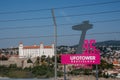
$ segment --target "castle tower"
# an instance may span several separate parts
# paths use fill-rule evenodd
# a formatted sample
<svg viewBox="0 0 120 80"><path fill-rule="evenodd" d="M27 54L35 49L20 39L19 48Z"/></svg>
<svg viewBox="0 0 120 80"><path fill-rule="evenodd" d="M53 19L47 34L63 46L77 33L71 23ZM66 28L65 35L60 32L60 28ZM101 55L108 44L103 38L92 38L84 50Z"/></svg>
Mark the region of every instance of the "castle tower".
<svg viewBox="0 0 120 80"><path fill-rule="evenodd" d="M24 58L23 47L23 43L21 41L19 44L19 58Z"/></svg>
<svg viewBox="0 0 120 80"><path fill-rule="evenodd" d="M44 54L44 46L42 42L40 44L40 52L39 56L45 55Z"/></svg>

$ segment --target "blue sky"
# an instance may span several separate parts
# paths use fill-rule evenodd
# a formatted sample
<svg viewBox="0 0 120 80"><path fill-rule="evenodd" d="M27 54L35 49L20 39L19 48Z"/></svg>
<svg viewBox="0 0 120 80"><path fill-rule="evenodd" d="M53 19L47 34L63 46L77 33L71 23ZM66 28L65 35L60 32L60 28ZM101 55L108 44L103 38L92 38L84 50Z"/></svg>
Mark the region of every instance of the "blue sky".
<svg viewBox="0 0 120 80"><path fill-rule="evenodd" d="M120 35L119 33L105 34L94 34L97 33L103 33L116 32L120 32L120 26L119 28L120 22L120 2L116 2L118 3L113 3L101 5L85 6L80 7L55 9L54 10L56 18L57 25L57 30L58 34L56 35L64 35L81 34L81 32L79 31L72 30L72 26L78 24L82 23L82 21L89 20L92 25L93 23L93 29L92 29L87 32L86 39L96 39L97 41L114 40L120 40ZM24 45L31 45L35 44L39 45L40 42L42 42L46 45L49 45L54 42L54 38L52 37L43 37L46 36L54 35L54 31L53 20L52 18L46 19L31 20L17 21L13 21L3 22L1 21L7 20L26 19L36 18L47 17L52 17L51 10L43 10L45 11L30 12L20 13L16 13L0 14L0 46L1 48L8 47L17 47L20 41L24 43ZM25 11L32 10L49 9L63 7L74 6L78 6L86 4L103 3L103 2L120 1L118 0L72 0L0 0L0 13L5 12L10 12ZM78 43L80 38L80 35L76 35L72 36L64 36L58 37L57 45L74 45ZM105 12L107 11L119 11L117 12L112 12L104 14L85 15L79 16L75 16L65 17L59 18L58 16L78 15L83 14L97 13L101 12ZM32 38L18 38L15 37L34 37ZM105 20L109 21L110 20L110 22L99 22L102 21L107 21ZM59 25L61 24L70 24L68 25ZM93 34L95 35L88 35L90 34L94 33ZM30 27L28 28L22 28L24 27ZM15 38L17 39L9 39L11 38ZM115 21L111 21L112 20L117 20ZM14 29L14 27L16 28L18 29ZM37 27L34 26L39 26ZM8 38L6 39L3 38Z"/></svg>

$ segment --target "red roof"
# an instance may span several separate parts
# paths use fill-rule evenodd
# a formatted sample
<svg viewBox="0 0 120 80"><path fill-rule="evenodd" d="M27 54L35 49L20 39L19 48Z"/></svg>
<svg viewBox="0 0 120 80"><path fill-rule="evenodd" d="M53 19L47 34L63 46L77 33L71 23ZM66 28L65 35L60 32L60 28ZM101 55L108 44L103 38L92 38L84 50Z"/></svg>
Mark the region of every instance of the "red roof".
<svg viewBox="0 0 120 80"><path fill-rule="evenodd" d="M52 48L52 46L44 46L44 48Z"/></svg>
<svg viewBox="0 0 120 80"><path fill-rule="evenodd" d="M36 49L40 48L40 46L24 46L23 49Z"/></svg>
<svg viewBox="0 0 120 80"><path fill-rule="evenodd" d="M39 46L34 45L32 46L24 46L23 49L39 49L41 47ZM44 46L44 48L52 48L52 46Z"/></svg>
<svg viewBox="0 0 120 80"><path fill-rule="evenodd" d="M119 64L119 62L117 61L113 61L113 64Z"/></svg>

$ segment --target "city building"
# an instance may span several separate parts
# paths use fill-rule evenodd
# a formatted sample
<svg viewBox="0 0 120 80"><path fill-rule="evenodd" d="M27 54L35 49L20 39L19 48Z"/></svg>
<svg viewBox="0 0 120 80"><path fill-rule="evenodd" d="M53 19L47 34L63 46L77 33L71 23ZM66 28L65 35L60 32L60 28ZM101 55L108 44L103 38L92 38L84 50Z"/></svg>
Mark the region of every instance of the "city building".
<svg viewBox="0 0 120 80"><path fill-rule="evenodd" d="M54 44L53 44L49 46L44 46L43 43L40 43L40 45L24 46L23 43L20 43L19 46L19 58L32 58L40 56L38 57L40 57L44 55L47 57L47 56L51 57L54 56Z"/></svg>
<svg viewBox="0 0 120 80"><path fill-rule="evenodd" d="M113 64L115 66L120 66L120 65L117 59L114 59Z"/></svg>

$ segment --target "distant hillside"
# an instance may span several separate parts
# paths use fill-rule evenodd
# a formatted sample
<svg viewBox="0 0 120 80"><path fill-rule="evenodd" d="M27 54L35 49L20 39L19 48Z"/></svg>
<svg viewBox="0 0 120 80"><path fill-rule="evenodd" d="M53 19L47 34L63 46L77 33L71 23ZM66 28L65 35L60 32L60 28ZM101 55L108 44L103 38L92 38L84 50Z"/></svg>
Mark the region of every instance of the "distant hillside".
<svg viewBox="0 0 120 80"><path fill-rule="evenodd" d="M120 46L120 40L110 40L106 41L98 42L97 41L96 46ZM77 45L73 45L75 46L70 46L76 48L79 46Z"/></svg>
<svg viewBox="0 0 120 80"><path fill-rule="evenodd" d="M98 42L97 41L96 46L120 46L120 40L110 40L108 41Z"/></svg>

